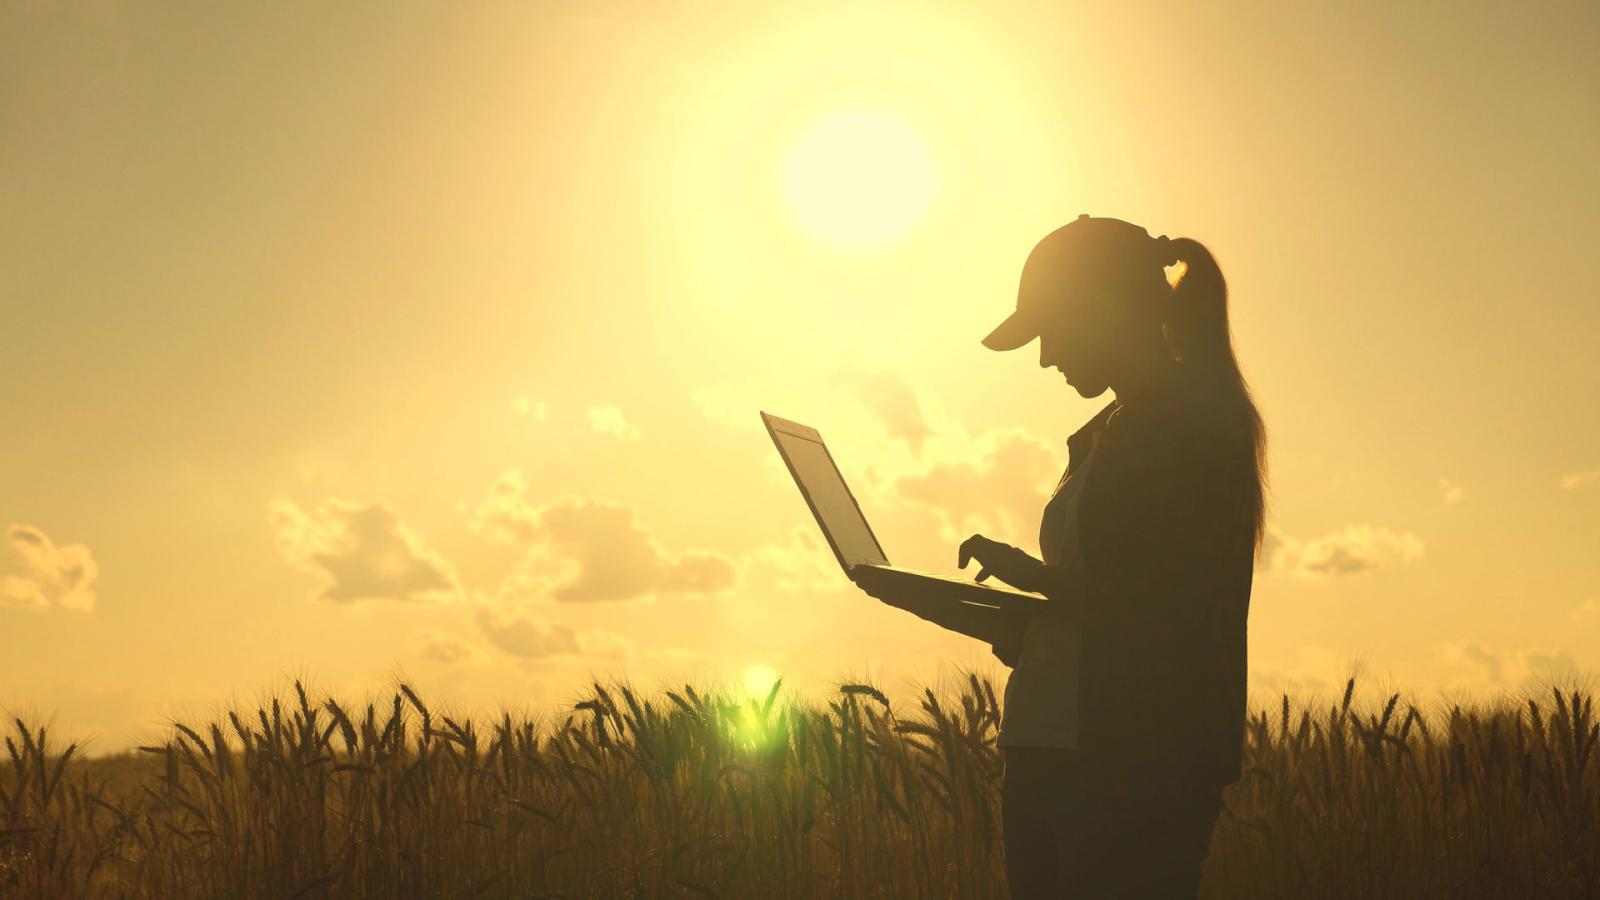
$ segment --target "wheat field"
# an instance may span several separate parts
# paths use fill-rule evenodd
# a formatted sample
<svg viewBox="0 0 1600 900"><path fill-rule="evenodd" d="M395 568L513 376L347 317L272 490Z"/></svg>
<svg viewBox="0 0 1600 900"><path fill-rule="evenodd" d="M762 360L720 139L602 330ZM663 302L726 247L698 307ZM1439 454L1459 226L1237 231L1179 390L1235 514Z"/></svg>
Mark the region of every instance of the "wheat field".
<svg viewBox="0 0 1600 900"><path fill-rule="evenodd" d="M203 724L174 723L165 744L87 761L32 722L12 721L0 770L0 898L220 898L1005 897L998 814L1002 761L995 744L1000 712L992 682L965 672L958 689L928 690L907 710L868 684L845 684L817 701L786 697L779 683L763 698L687 685L646 697L623 681L593 684L586 699L549 717L469 721L432 707L403 683L386 703L355 708L308 692L299 681L280 699ZM1553 686L1544 695L1423 711L1396 694L1364 701L1351 680L1337 702L1282 699L1255 712L1246 732L1246 775L1225 794L1201 893L1207 897L1600 897L1600 768L1592 693Z"/></svg>

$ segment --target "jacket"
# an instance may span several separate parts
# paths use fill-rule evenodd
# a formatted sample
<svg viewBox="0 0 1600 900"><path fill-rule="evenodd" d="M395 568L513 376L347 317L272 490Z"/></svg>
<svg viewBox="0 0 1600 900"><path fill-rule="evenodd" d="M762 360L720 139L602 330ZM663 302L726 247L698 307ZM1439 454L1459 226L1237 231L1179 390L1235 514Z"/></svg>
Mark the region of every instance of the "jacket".
<svg viewBox="0 0 1600 900"><path fill-rule="evenodd" d="M1175 362L1130 402L1113 401L1069 437L1068 475L1090 450L1095 430L1102 434L1079 501L1078 537L1084 577L1080 698L1080 747L1086 769L1111 784L1229 784L1239 779L1246 710L1247 618L1254 566L1254 525L1246 489L1256 474L1248 436Z"/></svg>

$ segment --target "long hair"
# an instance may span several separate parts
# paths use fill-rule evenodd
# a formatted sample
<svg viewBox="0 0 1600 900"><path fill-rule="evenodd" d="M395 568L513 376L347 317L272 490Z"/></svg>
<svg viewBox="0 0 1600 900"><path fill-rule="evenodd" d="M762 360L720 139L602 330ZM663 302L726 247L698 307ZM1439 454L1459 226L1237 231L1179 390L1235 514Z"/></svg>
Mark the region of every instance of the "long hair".
<svg viewBox="0 0 1600 900"><path fill-rule="evenodd" d="M1253 552L1259 557L1264 536L1268 480L1266 428L1234 352L1228 315L1228 294L1226 282L1214 255L1199 240L1171 237L1168 247L1183 266L1181 276L1172 288L1166 319L1166 332L1170 345L1194 378L1202 379L1226 417L1225 427L1237 429L1246 459L1242 461L1254 476L1247 480L1245 503L1253 522Z"/></svg>

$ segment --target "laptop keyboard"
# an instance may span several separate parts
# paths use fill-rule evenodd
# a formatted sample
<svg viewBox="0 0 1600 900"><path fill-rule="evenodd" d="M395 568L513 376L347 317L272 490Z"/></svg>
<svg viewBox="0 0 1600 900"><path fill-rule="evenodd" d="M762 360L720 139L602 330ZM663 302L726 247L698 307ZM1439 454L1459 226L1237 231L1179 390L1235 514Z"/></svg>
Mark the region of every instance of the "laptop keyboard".
<svg viewBox="0 0 1600 900"><path fill-rule="evenodd" d="M974 580L970 577L958 577L897 566L887 567L888 568L922 577L951 582L957 582L981 587L985 585Z"/></svg>
<svg viewBox="0 0 1600 900"><path fill-rule="evenodd" d="M980 582L970 577L954 576L917 570L899 566L879 566L885 569L959 585L968 588L975 588L981 590L992 590L1003 593L1032 597L1038 595L1015 588L1000 581L992 576L990 581Z"/></svg>

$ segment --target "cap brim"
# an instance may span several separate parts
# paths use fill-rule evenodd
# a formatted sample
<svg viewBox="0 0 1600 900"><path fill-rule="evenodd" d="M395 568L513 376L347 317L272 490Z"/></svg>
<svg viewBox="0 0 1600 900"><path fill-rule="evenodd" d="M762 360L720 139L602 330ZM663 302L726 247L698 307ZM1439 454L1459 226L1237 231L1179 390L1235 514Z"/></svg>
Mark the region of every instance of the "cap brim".
<svg viewBox="0 0 1600 900"><path fill-rule="evenodd" d="M1003 351L1016 349L1025 345L1038 336L1038 330L1034 322L1020 310L1015 311L988 335L982 339L982 344L992 350Z"/></svg>

